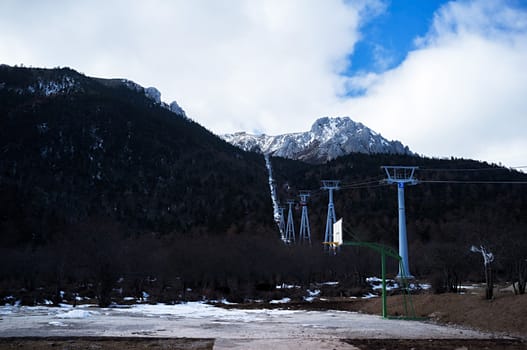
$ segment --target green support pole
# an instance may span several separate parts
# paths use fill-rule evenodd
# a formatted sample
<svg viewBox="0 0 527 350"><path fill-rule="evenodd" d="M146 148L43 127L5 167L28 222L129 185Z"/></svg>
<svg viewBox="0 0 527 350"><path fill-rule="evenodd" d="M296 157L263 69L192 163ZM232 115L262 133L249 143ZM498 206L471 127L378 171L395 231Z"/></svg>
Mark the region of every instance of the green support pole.
<svg viewBox="0 0 527 350"><path fill-rule="evenodd" d="M386 279L386 256L392 257L397 260L401 265L402 258L391 248L377 243L367 242L355 242L347 241L342 243L343 245L367 247L381 254L382 295L382 318L389 318L387 310L387 302ZM417 319L415 316L415 311L412 304L411 299L411 294L406 283L406 278L402 277L401 282L403 285L405 293L403 293L403 297L406 317L405 319ZM406 302L406 294L408 294L410 304L412 313L413 316L409 316L408 309Z"/></svg>
<svg viewBox="0 0 527 350"><path fill-rule="evenodd" d="M386 280L386 273L385 250L381 248L381 265L382 285L382 317L387 319L388 315L387 311Z"/></svg>

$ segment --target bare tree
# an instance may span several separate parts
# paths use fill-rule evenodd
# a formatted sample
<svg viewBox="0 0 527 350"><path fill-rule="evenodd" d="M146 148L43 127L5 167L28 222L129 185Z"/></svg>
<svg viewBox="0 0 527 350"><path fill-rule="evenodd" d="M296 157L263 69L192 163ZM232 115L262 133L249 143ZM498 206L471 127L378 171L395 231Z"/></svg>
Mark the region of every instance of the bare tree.
<svg viewBox="0 0 527 350"><path fill-rule="evenodd" d="M494 260L494 255L489 251L481 244L479 248L473 245L470 249L473 252L477 253L481 253L483 258L486 284L486 299L491 300L493 297L493 277L491 268L491 264Z"/></svg>

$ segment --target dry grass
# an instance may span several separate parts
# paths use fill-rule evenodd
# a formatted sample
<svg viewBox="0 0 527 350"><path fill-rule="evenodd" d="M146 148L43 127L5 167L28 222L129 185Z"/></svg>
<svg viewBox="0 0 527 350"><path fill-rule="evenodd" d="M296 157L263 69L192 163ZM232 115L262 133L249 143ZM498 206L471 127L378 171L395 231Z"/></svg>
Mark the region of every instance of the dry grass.
<svg viewBox="0 0 527 350"><path fill-rule="evenodd" d="M514 336L525 337L527 333L527 295L497 295L495 299L490 301L484 299L481 295L467 294L423 294L412 296L412 301L417 316L429 318L440 323L455 324L487 331L503 333ZM393 315L403 315L403 299L401 295L388 297L388 314ZM381 309L381 300L377 298L362 304L357 311L379 314Z"/></svg>
<svg viewBox="0 0 527 350"><path fill-rule="evenodd" d="M482 349L491 350L525 350L526 344L520 340L506 339L477 340L473 339L388 339L349 339L344 341L362 350L377 350L381 349L400 350L420 349L437 350L478 350Z"/></svg>
<svg viewBox="0 0 527 350"><path fill-rule="evenodd" d="M435 294L429 293L425 294L412 295L412 302L416 316L426 318L444 324L451 324L523 338L527 340L527 295L497 294L494 300L485 300L482 294ZM276 305L266 304L265 307L272 308L303 309L312 310L338 310L353 311L381 315L381 298L363 299L335 298L329 298L325 301L317 301L310 303L302 302ZM404 304L402 295L388 296L388 315L393 316L399 316L404 315ZM223 306L230 308L260 308L265 306L261 304L240 304L236 305Z"/></svg>

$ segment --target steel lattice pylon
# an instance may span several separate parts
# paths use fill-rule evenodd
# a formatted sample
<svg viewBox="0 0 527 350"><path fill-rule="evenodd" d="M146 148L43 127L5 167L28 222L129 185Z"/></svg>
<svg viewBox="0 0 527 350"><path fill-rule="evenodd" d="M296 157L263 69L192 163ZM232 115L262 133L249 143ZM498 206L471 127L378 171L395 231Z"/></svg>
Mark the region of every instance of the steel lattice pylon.
<svg viewBox="0 0 527 350"><path fill-rule="evenodd" d="M326 227L324 241L329 250L329 246L334 246L331 244L333 241L333 224L337 221L334 208L333 197L333 191L339 189L339 185L340 181L336 180L322 180L322 185L321 189L328 190L329 195L329 199L327 217Z"/></svg>
<svg viewBox="0 0 527 350"><path fill-rule="evenodd" d="M293 219L292 206L296 203L292 200L288 200L286 203L288 204L288 217L286 226L285 241L286 243L290 243L295 242L295 234L294 223Z"/></svg>
<svg viewBox="0 0 527 350"><path fill-rule="evenodd" d="M301 219L300 229L299 234L299 239L300 243L309 242L307 243L311 244L311 236L309 220L308 215L307 200L310 195L309 191L300 191L299 198L300 196L300 204L302 208Z"/></svg>

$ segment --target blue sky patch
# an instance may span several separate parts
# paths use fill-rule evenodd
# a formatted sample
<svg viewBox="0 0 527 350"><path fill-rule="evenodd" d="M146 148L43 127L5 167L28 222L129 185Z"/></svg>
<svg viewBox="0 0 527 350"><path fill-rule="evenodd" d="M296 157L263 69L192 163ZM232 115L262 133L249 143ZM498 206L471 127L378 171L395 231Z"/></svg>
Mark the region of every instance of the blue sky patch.
<svg viewBox="0 0 527 350"><path fill-rule="evenodd" d="M449 1L443 0L394 0L389 2L385 12L365 23L361 28L362 38L356 45L352 54L348 57L350 65L345 75L352 76L358 73L370 72L379 73L398 66L406 57L409 51L415 49L414 42L415 38L425 35L429 29L432 22L435 11Z"/></svg>

